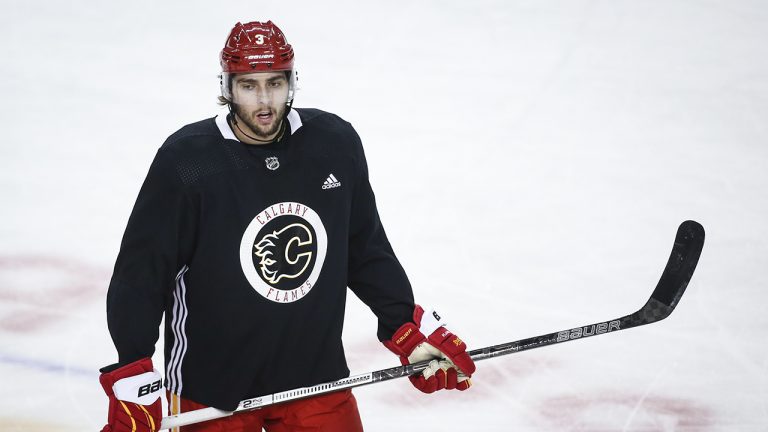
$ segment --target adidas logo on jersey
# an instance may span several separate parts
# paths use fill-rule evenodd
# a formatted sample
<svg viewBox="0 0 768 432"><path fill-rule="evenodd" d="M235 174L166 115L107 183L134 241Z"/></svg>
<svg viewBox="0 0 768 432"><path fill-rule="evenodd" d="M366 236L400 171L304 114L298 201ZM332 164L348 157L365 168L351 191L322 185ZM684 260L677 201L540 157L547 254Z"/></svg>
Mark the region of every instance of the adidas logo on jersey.
<svg viewBox="0 0 768 432"><path fill-rule="evenodd" d="M339 187L341 186L341 182L337 180L335 176L333 174L329 174L328 178L327 178L322 186L322 189L329 189Z"/></svg>

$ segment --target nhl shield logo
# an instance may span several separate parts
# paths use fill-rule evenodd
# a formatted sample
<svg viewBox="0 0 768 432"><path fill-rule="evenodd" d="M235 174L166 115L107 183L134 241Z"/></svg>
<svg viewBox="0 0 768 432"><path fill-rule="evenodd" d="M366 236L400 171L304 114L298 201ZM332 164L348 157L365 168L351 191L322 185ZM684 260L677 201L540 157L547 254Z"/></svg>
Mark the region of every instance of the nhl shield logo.
<svg viewBox="0 0 768 432"><path fill-rule="evenodd" d="M270 170L274 170L273 171L278 169L280 165L279 161L277 157L267 157L265 160L266 167Z"/></svg>
<svg viewBox="0 0 768 432"><path fill-rule="evenodd" d="M290 202L282 202L270 206L257 214L246 229L243 235L240 246L240 260L244 275L255 291L268 300L278 303L290 303L301 299L309 293L317 280L322 269L327 249L327 235L319 215L310 208L300 203Z"/></svg>

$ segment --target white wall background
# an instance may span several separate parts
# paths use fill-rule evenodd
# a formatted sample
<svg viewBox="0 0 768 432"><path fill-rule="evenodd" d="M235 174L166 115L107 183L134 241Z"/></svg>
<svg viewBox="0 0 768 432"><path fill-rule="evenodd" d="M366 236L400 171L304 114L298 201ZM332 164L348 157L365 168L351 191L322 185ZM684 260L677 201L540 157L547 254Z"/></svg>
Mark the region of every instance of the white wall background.
<svg viewBox="0 0 768 432"><path fill-rule="evenodd" d="M666 431L763 431L768 429L768 363L766 301L768 170L768 3L736 0L598 1L275 1L59 2L3 2L0 17L0 194L0 431L97 431L105 422L107 405L95 371L116 358L106 327L103 297L126 221L155 150L179 126L217 114L217 56L232 25L239 20L273 19L296 49L301 88L295 105L330 110L353 122L363 139L382 216L391 240L414 285L418 302L438 305L472 349L616 317L640 307L659 278L679 222L695 218L707 228L707 244L689 290L671 319L653 326L479 363L472 390L461 394L420 395L404 380L359 389L356 393L367 430ZM398 361L375 340L375 319L358 300L350 300L344 339L353 374L395 365Z"/></svg>

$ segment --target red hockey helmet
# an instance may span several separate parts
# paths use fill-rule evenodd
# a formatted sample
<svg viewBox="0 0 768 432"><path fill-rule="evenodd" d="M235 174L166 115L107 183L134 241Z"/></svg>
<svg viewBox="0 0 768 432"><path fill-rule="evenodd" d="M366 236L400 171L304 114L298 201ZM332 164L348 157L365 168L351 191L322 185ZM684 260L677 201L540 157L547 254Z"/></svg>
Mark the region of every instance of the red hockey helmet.
<svg viewBox="0 0 768 432"><path fill-rule="evenodd" d="M263 72L268 71L292 71L294 64L294 52L281 30L270 21L264 22L253 22L242 24L238 22L232 30L221 53L220 60L223 73Z"/></svg>
<svg viewBox="0 0 768 432"><path fill-rule="evenodd" d="M281 30L272 21L262 22L255 21L244 24L238 22L232 29L220 54L220 62L222 69L222 73L220 77L221 93L223 98L228 101L233 102L231 84L232 76L239 73L272 72L285 71L289 82L289 92L286 102L290 108L297 86L297 75L294 69L294 52Z"/></svg>

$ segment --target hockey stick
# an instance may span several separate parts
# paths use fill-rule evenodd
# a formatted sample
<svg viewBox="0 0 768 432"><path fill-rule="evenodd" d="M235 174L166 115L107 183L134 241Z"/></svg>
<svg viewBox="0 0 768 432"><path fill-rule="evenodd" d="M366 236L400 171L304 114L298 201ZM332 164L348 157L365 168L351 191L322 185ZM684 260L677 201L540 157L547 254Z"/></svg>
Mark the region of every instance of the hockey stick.
<svg viewBox="0 0 768 432"><path fill-rule="evenodd" d="M679 227L671 254L657 286L644 306L634 313L617 319L560 331L507 343L487 347L470 351L469 354L473 360L477 361L583 338L636 327L660 321L671 314L684 292L695 270L703 245L705 236L703 227L695 221L685 221ZM226 417L239 412L254 410L271 405L408 376L426 369L429 361L418 363L381 370L345 378L335 381L263 396L241 401L235 411L226 411L213 408L205 408L163 418L161 429L166 429Z"/></svg>

